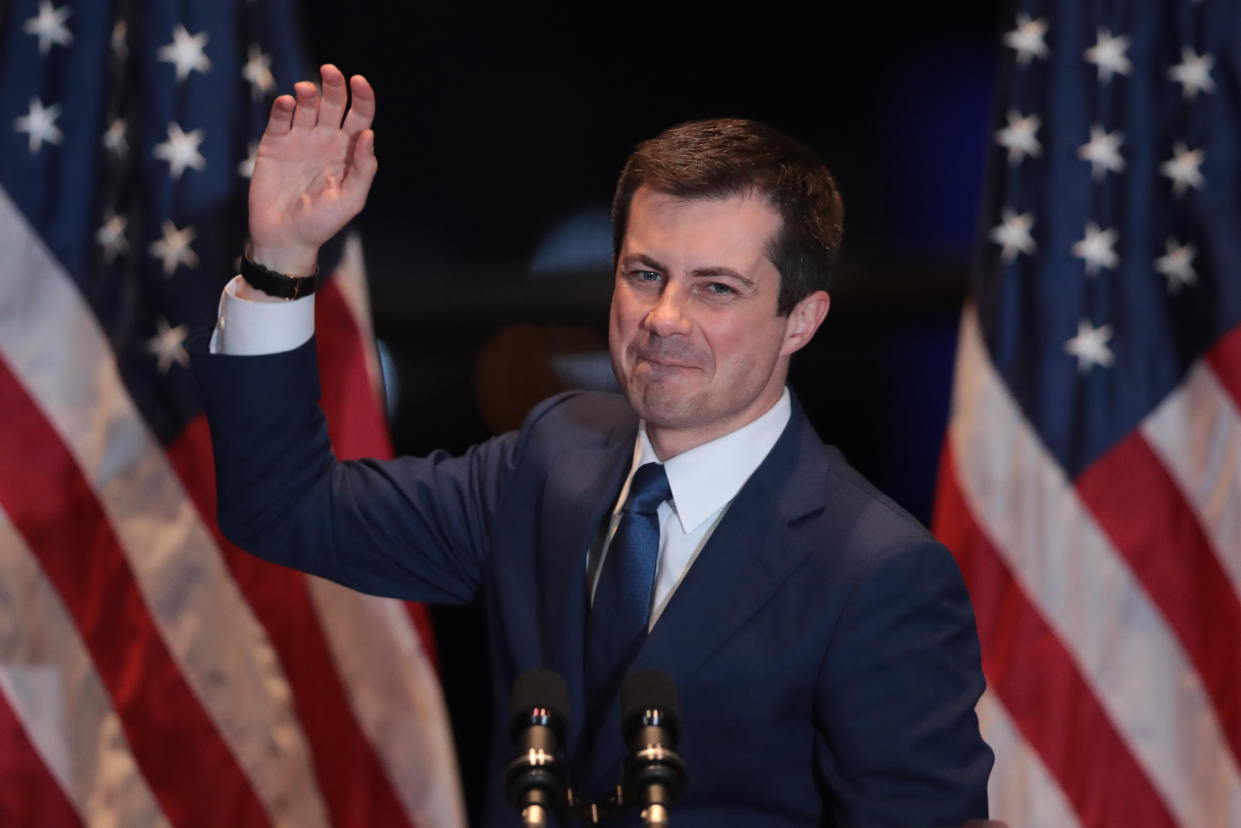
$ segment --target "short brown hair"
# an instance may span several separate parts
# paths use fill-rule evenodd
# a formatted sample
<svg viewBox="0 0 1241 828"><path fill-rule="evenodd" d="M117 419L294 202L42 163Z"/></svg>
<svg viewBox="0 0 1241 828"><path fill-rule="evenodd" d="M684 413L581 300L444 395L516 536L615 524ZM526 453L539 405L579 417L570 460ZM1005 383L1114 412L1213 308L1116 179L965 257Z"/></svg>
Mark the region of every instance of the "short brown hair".
<svg viewBox="0 0 1241 828"><path fill-rule="evenodd" d="M781 275L777 312L786 316L798 302L816 290L827 290L829 274L834 264L843 232L843 205L832 176L822 161L809 149L788 136L764 124L744 119L714 119L681 123L638 145L621 172L612 207L614 257L618 257L627 227L630 206L635 192L644 185L662 194L688 199L710 199L752 194L762 195L781 217L781 228L769 243L768 255Z"/></svg>

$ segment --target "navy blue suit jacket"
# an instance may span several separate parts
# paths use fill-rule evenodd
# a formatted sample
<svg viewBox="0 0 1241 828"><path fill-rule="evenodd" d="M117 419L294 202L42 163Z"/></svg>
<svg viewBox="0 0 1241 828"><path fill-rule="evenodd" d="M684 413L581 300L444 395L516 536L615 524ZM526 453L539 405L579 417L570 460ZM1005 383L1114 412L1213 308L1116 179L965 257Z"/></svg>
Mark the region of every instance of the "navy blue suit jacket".
<svg viewBox="0 0 1241 828"><path fill-rule="evenodd" d="M672 811L676 826L778 825L954 825L986 816L986 784L993 758L979 733L974 707L983 687L977 635L966 590L951 554L821 442L796 403L791 420L772 451L740 491L636 656L633 669L661 669L675 680L683 712L681 751L689 770L689 789ZM204 390L215 450L221 527L234 542L257 555L372 593L419 601L482 604L487 612L495 700L488 824L517 825L517 817L499 794L499 770L512 752L506 730L511 682L526 669L544 665L566 677L573 705L567 748L579 798L599 799L618 782L623 751L615 698L588 752L583 749L583 663L587 550L613 506L632 458L638 420L622 397L589 393L563 394L536 407L519 431L490 440L455 458L444 454L388 461L336 462L321 413L313 342L287 353L263 357L209 356L200 338L191 348L196 373Z"/></svg>

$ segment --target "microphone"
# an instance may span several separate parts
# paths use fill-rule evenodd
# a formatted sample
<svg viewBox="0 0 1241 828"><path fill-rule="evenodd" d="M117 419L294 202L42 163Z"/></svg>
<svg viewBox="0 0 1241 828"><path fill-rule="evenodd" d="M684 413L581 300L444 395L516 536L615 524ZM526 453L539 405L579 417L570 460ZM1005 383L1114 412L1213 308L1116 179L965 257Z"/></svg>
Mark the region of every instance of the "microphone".
<svg viewBox="0 0 1241 828"><path fill-rule="evenodd" d="M626 801L637 801L642 810L641 815L647 826L668 826L668 807L680 796L686 784L687 778L684 762L675 751L680 733L680 713L675 686L671 678L660 671L640 671L627 677L621 687L622 730L629 753L624 765L624 788Z"/></svg>
<svg viewBox="0 0 1241 828"><path fill-rule="evenodd" d="M503 783L506 795L510 802L521 811L522 825L541 828L547 825L547 812L563 805L566 786L566 774L556 754L564 737L565 723L569 714L568 690L564 680L555 672L544 669L534 669L521 674L514 683L512 694L510 729L511 738L518 752L503 772Z"/></svg>

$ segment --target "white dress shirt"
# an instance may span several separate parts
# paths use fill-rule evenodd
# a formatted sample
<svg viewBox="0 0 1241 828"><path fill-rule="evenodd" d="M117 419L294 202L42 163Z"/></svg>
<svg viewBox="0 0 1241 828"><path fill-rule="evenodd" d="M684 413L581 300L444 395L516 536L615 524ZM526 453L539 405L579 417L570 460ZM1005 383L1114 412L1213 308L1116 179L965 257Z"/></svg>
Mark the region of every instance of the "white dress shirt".
<svg viewBox="0 0 1241 828"><path fill-rule="evenodd" d="M728 434L671 458L664 465L673 497L659 506L660 544L648 631L653 628L674 592L707 542L738 492L772 449L791 417L790 395L787 386L774 406L752 422ZM635 443L633 464L615 505L606 536L606 545L610 545L635 472L642 464L659 461L642 424ZM607 547L605 552L594 555L590 565L590 589L592 600Z"/></svg>
<svg viewBox="0 0 1241 828"><path fill-rule="evenodd" d="M701 551L739 490L774 446L792 414L788 388L770 410L742 428L676 456L664 463L673 498L659 506L660 546L648 630L654 626L674 592ZM314 294L294 300L263 298L251 289L245 298L238 294L245 289L239 275L227 284L221 296L218 319L209 344L210 352L244 357L290 351L309 341L314 329ZM616 529L634 472L646 462L659 462L642 423L635 442L633 464L616 503L606 535L590 552L589 581L592 600L606 550Z"/></svg>
<svg viewBox="0 0 1241 828"><path fill-rule="evenodd" d="M310 339L314 331L314 294L293 300L268 297L251 288L244 299L238 292L245 289L243 278L238 274L225 287L221 296L216 324L209 343L209 352L240 356L253 356L284 352L296 349Z"/></svg>

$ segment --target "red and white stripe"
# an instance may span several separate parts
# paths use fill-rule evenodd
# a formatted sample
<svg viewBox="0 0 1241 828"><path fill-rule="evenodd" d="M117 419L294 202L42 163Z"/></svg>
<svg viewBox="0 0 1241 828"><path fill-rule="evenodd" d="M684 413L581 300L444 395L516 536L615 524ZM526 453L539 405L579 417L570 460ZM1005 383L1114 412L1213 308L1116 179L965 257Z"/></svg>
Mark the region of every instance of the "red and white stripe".
<svg viewBox="0 0 1241 828"><path fill-rule="evenodd" d="M54 783L60 791L43 790L40 799L65 797L84 824L163 826L168 824L136 763L111 700L91 663L91 656L60 596L6 516L0 511L0 606L5 607L4 628L0 633L0 691L17 720L24 724L26 736L42 764L46 783ZM11 813L7 824L37 824L32 812Z"/></svg>
<svg viewBox="0 0 1241 828"><path fill-rule="evenodd" d="M1192 510L1201 517L1200 524L1231 585L1234 594L1241 594L1241 431L1237 427L1241 398L1222 384L1218 370L1227 370L1241 377L1241 329L1217 345L1209 360L1194 367L1179 393L1170 396L1143 424L1142 434L1177 485Z"/></svg>
<svg viewBox="0 0 1241 828"><path fill-rule="evenodd" d="M1147 825L1224 826L1241 824L1241 607L1237 574L1241 479L1241 415L1215 365L1235 364L1236 334L1223 341L1136 432L1070 481L1030 427L989 359L972 306L963 314L950 425L943 458L935 530L958 557L975 603L989 687L983 717L988 735L1003 752L992 780L992 814L1015 825L1043 825L1051 785L1083 825Z"/></svg>
<svg viewBox="0 0 1241 828"><path fill-rule="evenodd" d="M451 744L434 671L407 612L391 602L351 595L344 601L307 577L254 560L227 544L213 525L214 491L205 424L197 419L165 454L125 392L108 342L71 280L8 198L0 195L0 409L6 413L0 431L0 565L4 571L0 621L6 658L0 672L0 751L25 768L42 766L47 772L29 793L0 790L0 819L67 806L87 825L461 825L464 821ZM365 363L360 323L345 309L346 323L319 334ZM373 393L340 405L366 411L382 436L382 419ZM346 305L329 291L324 304Z"/></svg>
<svg viewBox="0 0 1241 828"><path fill-rule="evenodd" d="M989 798L993 813L1021 814L1023 821L1009 823L1015 828L1019 824L1060 828L1078 828L1081 823L1040 757L1022 737L1020 731L1003 706L994 697L994 691L988 690L980 700L977 711L983 731L996 756L989 788Z"/></svg>

